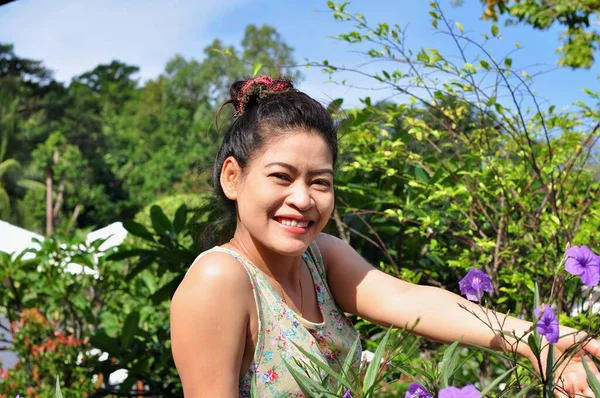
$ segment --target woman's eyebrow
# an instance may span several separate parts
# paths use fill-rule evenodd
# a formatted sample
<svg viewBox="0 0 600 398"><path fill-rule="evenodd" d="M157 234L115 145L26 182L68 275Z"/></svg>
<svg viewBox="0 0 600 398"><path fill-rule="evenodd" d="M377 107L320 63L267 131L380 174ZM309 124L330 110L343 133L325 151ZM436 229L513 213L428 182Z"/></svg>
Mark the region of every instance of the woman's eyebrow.
<svg viewBox="0 0 600 398"><path fill-rule="evenodd" d="M298 169L292 165L289 164L284 162L272 162L264 166L266 168L274 166L279 166L285 168L294 173L298 173ZM325 169L320 169L309 171L309 175L329 174L333 176L334 174L333 170L329 168L323 168Z"/></svg>

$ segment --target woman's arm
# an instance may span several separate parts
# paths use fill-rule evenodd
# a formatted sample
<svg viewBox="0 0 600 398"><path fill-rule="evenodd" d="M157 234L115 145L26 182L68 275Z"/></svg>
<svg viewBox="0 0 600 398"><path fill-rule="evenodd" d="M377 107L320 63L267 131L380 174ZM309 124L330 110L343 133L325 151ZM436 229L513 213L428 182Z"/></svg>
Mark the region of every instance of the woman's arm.
<svg viewBox="0 0 600 398"><path fill-rule="evenodd" d="M249 303L254 303L251 287L246 273L236 260L224 253L210 253L196 262L176 291L171 304L171 333L173 357L182 382L185 398L212 397L235 397L239 395L238 387L242 358L245 346L249 316Z"/></svg>
<svg viewBox="0 0 600 398"><path fill-rule="evenodd" d="M459 340L498 350L504 349L527 357L539 372L540 368L528 345L526 334L531 331L532 323L489 310L482 309L477 305L457 295L439 288L415 285L390 276L372 267L346 243L334 237L323 234L316 238L326 265L329 285L335 300L342 310L358 315L381 325L412 329L415 333L430 339L446 343ZM592 396L592 392L588 384L581 354L591 354L600 360L600 343L596 340L589 340L579 351L569 354L569 360L564 362L555 373L555 381L558 388L555 392L557 397L566 397L573 393L583 396ZM554 346L557 358L566 353L573 344L586 338L585 333L578 333L573 329L561 326L560 333L563 337ZM597 368L589 357L585 356L585 361L596 376L600 380ZM541 364L543 368L547 351L543 348ZM514 334L520 341L510 337L506 334ZM498 329L504 331L504 338L499 334ZM411 328L418 319L415 329ZM485 319L485 323L476 318ZM459 306L467 307L468 311Z"/></svg>
<svg viewBox="0 0 600 398"><path fill-rule="evenodd" d="M326 265L329 285L335 300L344 311L355 314L378 324L403 328L411 328L418 319L418 323L412 331L429 339L445 343L449 343L460 339L464 342L476 344L498 350L505 348L509 350L531 358L529 347L525 343L517 344L513 339L508 346L501 337L488 326L460 306L465 307L490 323L495 330L501 329L520 337L531 328L531 323L491 311L487 314L477 305L453 293L439 288L412 284L391 276L372 267L352 248L344 242L334 237L323 234L318 237L317 241Z"/></svg>

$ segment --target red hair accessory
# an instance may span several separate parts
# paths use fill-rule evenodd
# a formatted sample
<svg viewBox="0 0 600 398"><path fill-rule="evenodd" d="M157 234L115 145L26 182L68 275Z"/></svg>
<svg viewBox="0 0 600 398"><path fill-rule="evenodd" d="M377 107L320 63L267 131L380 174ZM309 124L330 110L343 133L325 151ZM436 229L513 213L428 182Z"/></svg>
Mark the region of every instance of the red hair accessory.
<svg viewBox="0 0 600 398"><path fill-rule="evenodd" d="M243 113L245 107L251 97L255 95L260 99L262 99L275 93L287 91L293 88L293 86L290 79L286 78L280 79L274 79L271 77L266 75L262 75L248 80L243 84L238 93L236 100L236 109L239 114Z"/></svg>

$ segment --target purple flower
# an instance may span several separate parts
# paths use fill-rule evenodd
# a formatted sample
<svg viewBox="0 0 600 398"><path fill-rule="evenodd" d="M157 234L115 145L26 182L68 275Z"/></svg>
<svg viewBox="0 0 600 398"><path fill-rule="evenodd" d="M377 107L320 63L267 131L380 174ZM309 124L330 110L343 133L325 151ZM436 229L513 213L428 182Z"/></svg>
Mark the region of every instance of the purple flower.
<svg viewBox="0 0 600 398"><path fill-rule="evenodd" d="M459 283L460 290L463 295L466 295L467 299L473 301L478 301L483 294L484 291L489 292L493 291L492 283L488 275L482 271L474 268L471 268L463 279Z"/></svg>
<svg viewBox="0 0 600 398"><path fill-rule="evenodd" d="M567 259L565 265L565 270L571 274L580 276L582 283L588 286L597 286L600 280L600 256L597 255L584 245L585 246L573 246L566 250Z"/></svg>
<svg viewBox="0 0 600 398"><path fill-rule="evenodd" d="M453 386L443 389L440 392L438 398L481 398L481 393L476 389L474 385L467 385L461 389Z"/></svg>
<svg viewBox="0 0 600 398"><path fill-rule="evenodd" d="M405 396L405 398L433 398L433 395L428 391L423 386L418 383L414 382L409 386Z"/></svg>
<svg viewBox="0 0 600 398"><path fill-rule="evenodd" d="M350 390L346 389L342 397L343 398L352 398L352 396L350 392Z"/></svg>
<svg viewBox="0 0 600 398"><path fill-rule="evenodd" d="M559 339L559 323L557 317L556 317L552 308L543 304L534 310L534 314L536 319L540 318L537 322L536 327L539 334L546 337L547 340L551 343L557 343ZM540 312L543 312L541 318L540 317Z"/></svg>

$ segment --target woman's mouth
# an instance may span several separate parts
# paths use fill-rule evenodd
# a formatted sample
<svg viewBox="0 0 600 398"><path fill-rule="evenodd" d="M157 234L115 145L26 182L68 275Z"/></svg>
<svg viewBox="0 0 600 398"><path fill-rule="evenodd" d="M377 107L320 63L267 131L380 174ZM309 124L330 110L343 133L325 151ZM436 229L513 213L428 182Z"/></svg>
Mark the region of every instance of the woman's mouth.
<svg viewBox="0 0 600 398"><path fill-rule="evenodd" d="M282 226L287 230L294 233L302 233L307 231L315 222L308 220L301 220L291 219L278 217L274 219Z"/></svg>
<svg viewBox="0 0 600 398"><path fill-rule="evenodd" d="M282 224L287 226L300 227L305 228L303 227L308 227L308 225L312 222L310 221L302 221L286 219L279 219L278 221Z"/></svg>

